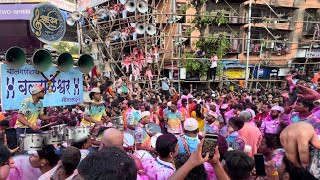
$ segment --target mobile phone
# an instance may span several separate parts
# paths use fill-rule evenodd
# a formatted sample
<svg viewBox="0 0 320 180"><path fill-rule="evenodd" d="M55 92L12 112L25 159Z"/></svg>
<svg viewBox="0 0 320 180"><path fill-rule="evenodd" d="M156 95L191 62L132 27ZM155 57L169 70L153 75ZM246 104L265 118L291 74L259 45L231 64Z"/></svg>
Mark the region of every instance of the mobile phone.
<svg viewBox="0 0 320 180"><path fill-rule="evenodd" d="M207 134L206 133L205 138L202 149L202 156L205 157L208 152L209 154L209 158L213 158L215 148L217 144L218 139L218 135L214 134Z"/></svg>
<svg viewBox="0 0 320 180"><path fill-rule="evenodd" d="M14 148L18 147L16 132L16 129L14 128L7 128L5 134L6 132L7 144L10 149L16 149Z"/></svg>
<svg viewBox="0 0 320 180"><path fill-rule="evenodd" d="M256 175L259 176L266 176L265 167L264 157L263 154L255 154L254 157L255 167L256 171Z"/></svg>
<svg viewBox="0 0 320 180"><path fill-rule="evenodd" d="M320 163L319 158L320 160L320 150L315 148L315 147L311 145L309 146L310 158L310 162L309 160L310 164L308 168L307 166L307 171L311 174L316 178L319 179L320 177L320 168L319 170Z"/></svg>

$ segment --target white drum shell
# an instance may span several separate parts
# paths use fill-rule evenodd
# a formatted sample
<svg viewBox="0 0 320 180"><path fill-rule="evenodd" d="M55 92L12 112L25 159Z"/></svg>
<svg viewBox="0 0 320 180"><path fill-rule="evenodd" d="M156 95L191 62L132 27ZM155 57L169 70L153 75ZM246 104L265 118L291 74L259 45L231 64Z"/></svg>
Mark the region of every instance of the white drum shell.
<svg viewBox="0 0 320 180"><path fill-rule="evenodd" d="M69 140L73 142L79 142L87 138L90 134L90 126L86 126L88 127L80 127L66 128L67 133L64 136L64 140Z"/></svg>
<svg viewBox="0 0 320 180"><path fill-rule="evenodd" d="M24 134L25 137L19 137L21 138L20 147L21 151L25 151L34 150L42 150L43 144L43 135L41 134Z"/></svg>
<svg viewBox="0 0 320 180"><path fill-rule="evenodd" d="M53 136L52 131L46 131L48 132L43 132L43 134L44 144L47 145L62 144L63 142L62 138L63 136L61 135Z"/></svg>
<svg viewBox="0 0 320 180"><path fill-rule="evenodd" d="M130 147L134 146L134 141L135 143L134 136L133 135L127 132L125 132L123 133L124 137L123 141L124 141L123 147Z"/></svg>

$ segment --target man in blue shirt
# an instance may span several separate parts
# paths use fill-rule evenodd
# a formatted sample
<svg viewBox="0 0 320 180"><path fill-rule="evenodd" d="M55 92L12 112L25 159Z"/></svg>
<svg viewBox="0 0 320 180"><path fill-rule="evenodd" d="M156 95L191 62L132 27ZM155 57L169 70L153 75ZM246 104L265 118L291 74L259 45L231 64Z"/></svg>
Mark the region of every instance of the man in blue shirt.
<svg viewBox="0 0 320 180"><path fill-rule="evenodd" d="M188 118L184 121L184 125L183 127L184 131L184 135L183 135L178 138L179 150L178 154L182 154L186 153L190 155L191 154L194 152L198 145L200 141L198 137L199 127L198 122L196 119L192 118Z"/></svg>

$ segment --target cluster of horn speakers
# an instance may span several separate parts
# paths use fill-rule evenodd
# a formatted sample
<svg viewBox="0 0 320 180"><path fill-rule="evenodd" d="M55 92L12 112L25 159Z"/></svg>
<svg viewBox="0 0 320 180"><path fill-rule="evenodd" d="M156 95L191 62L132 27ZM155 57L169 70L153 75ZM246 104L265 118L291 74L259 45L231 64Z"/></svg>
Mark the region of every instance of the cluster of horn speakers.
<svg viewBox="0 0 320 180"><path fill-rule="evenodd" d="M78 61L75 61L70 53L64 53L59 56L56 60L53 60L53 58L51 54L48 50L44 49L41 49L36 51L33 55L31 59L31 63L37 71L43 72L47 71L52 65L52 64L56 64L58 69L63 72L66 72L70 70L73 66L77 66L81 72L86 74L90 72L94 66L94 61L93 57L87 54L84 54L79 57ZM13 68L18 69L22 67L26 62L27 61L27 57L25 52L22 48L18 47L10 47L6 52L4 58L4 63L8 65Z"/></svg>

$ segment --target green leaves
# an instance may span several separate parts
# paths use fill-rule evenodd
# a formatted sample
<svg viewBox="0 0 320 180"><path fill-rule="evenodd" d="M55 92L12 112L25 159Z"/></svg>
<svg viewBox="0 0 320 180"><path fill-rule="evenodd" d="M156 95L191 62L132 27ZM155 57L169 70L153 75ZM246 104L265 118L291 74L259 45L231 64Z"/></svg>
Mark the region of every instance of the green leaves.
<svg viewBox="0 0 320 180"><path fill-rule="evenodd" d="M228 23L228 19L223 12L224 11L219 12L215 11L210 11L212 12L207 12L201 15L196 16L191 22L192 23L194 23L200 25L201 27L205 27L207 25L217 24L219 27L221 24L225 24Z"/></svg>
<svg viewBox="0 0 320 180"><path fill-rule="evenodd" d="M180 10L182 11L182 14L185 14L188 9L191 8L192 5L190 4L186 4L182 6L181 6Z"/></svg>
<svg viewBox="0 0 320 180"><path fill-rule="evenodd" d="M201 37L196 43L196 47L197 47L205 51L208 57L212 55L212 53L216 53L219 58L221 59L227 52L230 47L231 43L230 42L226 37L225 35L221 34L219 35L211 35L208 37Z"/></svg>

